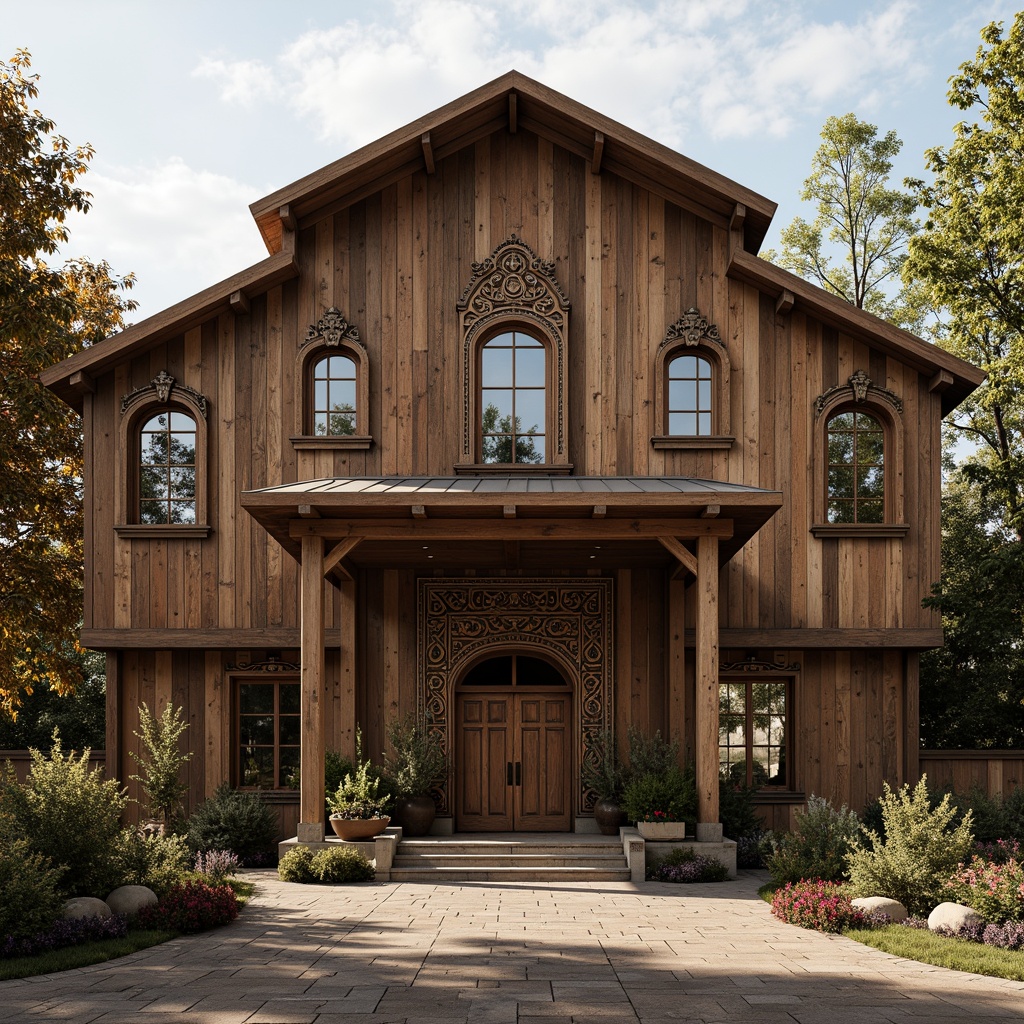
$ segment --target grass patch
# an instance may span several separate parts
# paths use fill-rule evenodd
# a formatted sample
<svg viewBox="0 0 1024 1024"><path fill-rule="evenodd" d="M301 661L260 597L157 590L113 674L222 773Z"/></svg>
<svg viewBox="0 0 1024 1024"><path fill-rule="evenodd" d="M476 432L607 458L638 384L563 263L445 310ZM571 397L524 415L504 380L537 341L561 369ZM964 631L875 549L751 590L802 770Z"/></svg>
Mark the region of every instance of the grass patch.
<svg viewBox="0 0 1024 1024"><path fill-rule="evenodd" d="M104 962L121 957L169 940L175 937L175 932L140 930L131 932L123 939L108 939L55 950L29 957L22 957L0 960L0 980L9 980L59 972Z"/></svg>
<svg viewBox="0 0 1024 1024"><path fill-rule="evenodd" d="M760 886L757 891L759 897L766 902L770 904L774 894L778 889L782 887L782 883L773 881L769 881Z"/></svg>
<svg viewBox="0 0 1024 1024"><path fill-rule="evenodd" d="M158 930L140 930L130 930L126 938L97 941L51 951L34 956L0 959L0 980L10 980L60 972L113 960L170 940L178 936L178 932ZM248 903L256 888L254 883L229 878L227 882L234 892L240 909Z"/></svg>
<svg viewBox="0 0 1024 1024"><path fill-rule="evenodd" d="M942 937L925 930L908 928L900 925L890 925L879 929L851 929L843 933L848 937L893 955L940 967L1013 980L1024 981L1024 951L1014 951L961 940Z"/></svg>

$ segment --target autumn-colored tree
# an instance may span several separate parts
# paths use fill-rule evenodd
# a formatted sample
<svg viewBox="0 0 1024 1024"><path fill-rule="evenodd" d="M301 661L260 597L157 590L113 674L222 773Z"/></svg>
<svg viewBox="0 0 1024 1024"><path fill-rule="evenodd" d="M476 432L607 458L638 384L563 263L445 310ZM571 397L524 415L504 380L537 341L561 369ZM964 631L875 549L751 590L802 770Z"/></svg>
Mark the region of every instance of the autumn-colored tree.
<svg viewBox="0 0 1024 1024"><path fill-rule="evenodd" d="M22 693L42 684L63 693L83 677L76 634L81 619L82 579L81 426L78 417L38 383L38 372L122 327L122 316L136 305L123 294L133 279L115 277L107 263L75 258L52 267L46 262L68 241L67 214L88 211L91 196L77 184L94 152L89 146L73 147L54 131L54 124L30 105L37 96L37 76L29 74L30 54L20 50L6 63L0 61L0 713L15 716Z"/></svg>

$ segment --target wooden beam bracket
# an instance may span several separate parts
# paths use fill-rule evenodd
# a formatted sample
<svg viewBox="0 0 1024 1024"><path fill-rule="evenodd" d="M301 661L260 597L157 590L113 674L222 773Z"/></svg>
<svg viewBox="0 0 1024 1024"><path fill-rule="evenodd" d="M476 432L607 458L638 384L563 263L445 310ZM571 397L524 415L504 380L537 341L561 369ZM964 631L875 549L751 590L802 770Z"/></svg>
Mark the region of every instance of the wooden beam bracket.
<svg viewBox="0 0 1024 1024"><path fill-rule="evenodd" d="M296 231L298 226L296 216L290 206L286 204L280 207L279 211L279 215L283 228L290 232Z"/></svg>
<svg viewBox="0 0 1024 1024"><path fill-rule="evenodd" d="M595 131L591 167L591 173L596 175L600 174L605 142L605 137L603 133L599 131Z"/></svg>
<svg viewBox="0 0 1024 1024"><path fill-rule="evenodd" d="M700 518L705 519L717 518L720 514L721 510L721 506L716 504L709 504L700 514Z"/></svg>
<svg viewBox="0 0 1024 1024"><path fill-rule="evenodd" d="M428 518L428 514L424 505L420 504L416 505L412 505L410 510L413 518L423 520Z"/></svg>
<svg viewBox="0 0 1024 1024"><path fill-rule="evenodd" d="M297 510L300 517L307 519L320 519L320 512L313 506L308 504L301 504L297 506Z"/></svg>
<svg viewBox="0 0 1024 1024"><path fill-rule="evenodd" d="M420 141L423 152L426 173L432 176L435 172L435 164L433 151L431 143L431 137L429 132L426 132L421 135Z"/></svg>
<svg viewBox="0 0 1024 1024"><path fill-rule="evenodd" d="M506 519L515 519L517 515L517 507L513 504L507 504L503 506L503 517Z"/></svg>
<svg viewBox="0 0 1024 1024"><path fill-rule="evenodd" d="M739 231L743 228L747 213L746 205L737 203L735 206L730 218L729 231Z"/></svg>
<svg viewBox="0 0 1024 1024"><path fill-rule="evenodd" d="M343 540L338 543L325 555L323 563L323 572L324 576L340 566L341 561L359 545L361 538L355 537ZM345 569L344 573L345 577L351 579L351 575Z"/></svg>
<svg viewBox="0 0 1024 1024"><path fill-rule="evenodd" d="M249 313L250 306L248 297L244 291L236 290L231 293L229 297L229 306L236 315L245 315Z"/></svg>
<svg viewBox="0 0 1024 1024"><path fill-rule="evenodd" d="M938 393L940 394L953 385L954 381L952 374L944 370L940 370L929 380L928 389L930 393Z"/></svg>
<svg viewBox="0 0 1024 1024"><path fill-rule="evenodd" d="M783 315L789 313L793 308L795 304L795 296L791 291L783 289L777 298L775 308L777 314Z"/></svg>
<svg viewBox="0 0 1024 1024"><path fill-rule="evenodd" d="M681 564L686 570L696 577L698 566L697 557L691 552L678 540L672 537L658 536L658 540Z"/></svg>
<svg viewBox="0 0 1024 1024"><path fill-rule="evenodd" d="M79 371L70 375L68 382L70 387L80 394L91 393L95 393L96 387L94 379L87 373L83 371Z"/></svg>
<svg viewBox="0 0 1024 1024"><path fill-rule="evenodd" d="M517 92L511 91L508 98L509 110L509 130L510 134L516 134L518 126L517 99Z"/></svg>

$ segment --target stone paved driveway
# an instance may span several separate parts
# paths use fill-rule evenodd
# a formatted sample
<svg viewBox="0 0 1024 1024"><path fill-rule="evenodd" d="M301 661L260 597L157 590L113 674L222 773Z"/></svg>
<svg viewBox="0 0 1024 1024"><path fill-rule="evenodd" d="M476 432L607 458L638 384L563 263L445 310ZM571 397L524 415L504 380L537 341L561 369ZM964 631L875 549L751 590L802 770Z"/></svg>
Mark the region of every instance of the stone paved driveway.
<svg viewBox="0 0 1024 1024"><path fill-rule="evenodd" d="M461 884L376 884L332 888L281 884L270 872L253 872L259 893L235 925L159 946L116 962L42 978L0 983L0 1022L61 1021L71 1024L350 1024L518 1024L709 1022L751 1021L760 1024L846 1024L850 1022L1024 1021L1024 984L968 975L904 961L854 943L781 924L755 895L761 876L744 872L736 882L711 885L537 883L513 887Z"/></svg>

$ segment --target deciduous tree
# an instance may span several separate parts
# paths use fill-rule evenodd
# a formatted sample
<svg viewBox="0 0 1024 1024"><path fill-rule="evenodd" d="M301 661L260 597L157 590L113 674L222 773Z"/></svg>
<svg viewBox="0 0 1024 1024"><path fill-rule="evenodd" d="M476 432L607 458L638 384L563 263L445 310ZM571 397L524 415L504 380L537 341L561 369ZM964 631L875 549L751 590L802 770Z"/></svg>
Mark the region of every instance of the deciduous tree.
<svg viewBox="0 0 1024 1024"><path fill-rule="evenodd" d="M122 327L122 315L135 307L122 291L133 283L131 277L117 278L106 263L77 258L52 267L47 263L69 239L65 220L71 211L87 212L91 196L78 185L94 152L89 146L74 147L54 132L54 124L30 104L37 96L37 76L29 75L30 55L19 50L8 63L0 62L0 713L15 715L22 693L43 682L59 692L69 691L82 676L76 634L82 607L81 427L78 418L36 381L39 371Z"/></svg>
<svg viewBox="0 0 1024 1024"><path fill-rule="evenodd" d="M782 252L766 251L763 257L812 281L858 307L909 327L920 322L920 313L908 294L890 297L885 285L898 284L908 241L916 229L916 198L904 191L889 187L889 176L902 144L894 130L879 139L877 127L850 114L828 118L821 131L822 142L813 157L811 175L805 180L800 199L814 204L817 212L813 222L798 217L781 232Z"/></svg>

